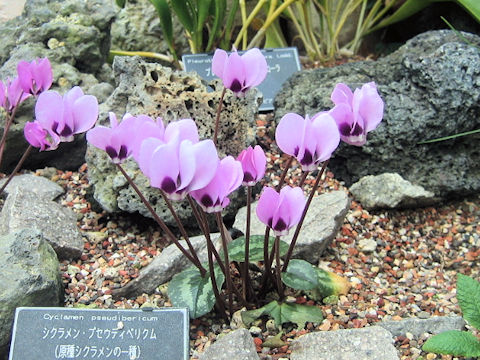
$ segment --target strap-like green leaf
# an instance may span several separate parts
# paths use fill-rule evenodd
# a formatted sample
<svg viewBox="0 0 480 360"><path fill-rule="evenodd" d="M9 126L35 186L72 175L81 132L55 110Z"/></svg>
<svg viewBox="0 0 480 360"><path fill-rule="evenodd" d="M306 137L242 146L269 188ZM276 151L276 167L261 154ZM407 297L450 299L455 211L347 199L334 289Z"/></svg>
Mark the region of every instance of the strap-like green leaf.
<svg viewBox="0 0 480 360"><path fill-rule="evenodd" d="M206 273L205 277L201 277L199 270L194 266L186 269L180 273L174 276L168 285L168 295L173 305L177 307L187 307L191 318L197 318L211 311L216 301L212 284L210 280L209 272ZM214 268L217 285L220 289L225 278L218 265Z"/></svg>
<svg viewBox="0 0 480 360"><path fill-rule="evenodd" d="M292 259L289 263L287 269L282 275L282 281L288 286L294 289L299 290L309 290L313 289L317 286L318 282L316 272L314 266L307 262L303 260L296 259Z"/></svg>
<svg viewBox="0 0 480 360"><path fill-rule="evenodd" d="M160 20L160 24L164 35L164 37L171 52L175 59L177 59L177 55L175 49L173 37L173 30L172 19L171 21L172 16L167 0L149 0L154 6L158 14Z"/></svg>
<svg viewBox="0 0 480 360"><path fill-rule="evenodd" d="M480 22L480 1L476 0L457 0L457 2L461 5L475 18L477 22Z"/></svg>
<svg viewBox="0 0 480 360"><path fill-rule="evenodd" d="M373 31L390 25L403 20L422 10L424 8L431 4L435 0L408 0L403 3L403 5L398 8L393 14L382 21L376 26L369 31Z"/></svg>
<svg viewBox="0 0 480 360"><path fill-rule="evenodd" d="M224 21L226 12L226 7L227 5L226 0L215 0L212 5L214 5L213 20L213 24L211 28L207 45L206 50L207 52L211 51L213 46L215 42L218 42L221 35L221 27ZM238 0L236 1L238 4Z"/></svg>
<svg viewBox="0 0 480 360"><path fill-rule="evenodd" d="M194 8L189 0L172 0L171 3L172 8L175 12L179 20L187 31L191 33L195 30L196 26L196 19L194 13Z"/></svg>
<svg viewBox="0 0 480 360"><path fill-rule="evenodd" d="M250 237L249 248L249 261L254 262L260 261L264 260L264 235L253 235ZM245 237L241 237L236 239L228 244L227 247L230 261L245 262ZM280 240L280 255L282 256L286 254L288 250L289 245L285 242ZM271 251L274 244L274 238L270 236L269 241L269 252Z"/></svg>
<svg viewBox="0 0 480 360"><path fill-rule="evenodd" d="M226 50L231 50L231 41L235 16L237 13L239 6L239 0L233 0L231 4L231 8L228 15L224 30L224 36L221 43L222 45L221 47Z"/></svg>
<svg viewBox="0 0 480 360"><path fill-rule="evenodd" d="M480 283L473 279L458 272L457 277L457 298L465 320L471 325L480 330Z"/></svg>
<svg viewBox="0 0 480 360"><path fill-rule="evenodd" d="M450 354L455 356L474 357L480 357L480 343L476 337L473 334L456 330L450 330L433 336L426 341L422 348L423 351L444 354Z"/></svg>

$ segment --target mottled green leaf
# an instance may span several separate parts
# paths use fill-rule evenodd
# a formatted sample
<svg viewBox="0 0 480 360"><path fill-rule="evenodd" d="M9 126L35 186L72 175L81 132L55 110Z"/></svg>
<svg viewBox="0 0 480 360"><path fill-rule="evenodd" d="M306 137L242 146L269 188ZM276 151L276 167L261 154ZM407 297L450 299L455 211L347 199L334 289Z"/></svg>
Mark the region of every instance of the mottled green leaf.
<svg viewBox="0 0 480 360"><path fill-rule="evenodd" d="M250 326L251 323L263 315L267 315L273 319L279 328L283 323L290 322L295 323L299 328L303 328L306 322L315 322L320 323L323 319L323 315L322 311L319 307L296 304L280 304L276 301L273 301L259 309L242 312L242 320L246 326Z"/></svg>
<svg viewBox="0 0 480 360"><path fill-rule="evenodd" d="M480 343L476 337L473 334L456 330L450 330L433 336L426 341L422 348L423 351L444 354L449 354L457 356L472 357L480 357Z"/></svg>
<svg viewBox="0 0 480 360"><path fill-rule="evenodd" d="M277 306L278 308L278 304L275 300L271 302L258 309L246 311L241 312L242 321L247 327L251 325L254 321L264 315L270 314Z"/></svg>
<svg viewBox="0 0 480 360"><path fill-rule="evenodd" d="M457 298L465 320L471 325L480 330L480 283L477 281L469 277L459 273L457 276Z"/></svg>
<svg viewBox="0 0 480 360"><path fill-rule="evenodd" d="M264 260L264 235L251 235L249 243L249 261L253 262L262 261ZM245 258L245 237L240 237L229 243L227 246L230 261L244 262ZM289 245L285 242L280 240L280 255L282 256L286 254L288 250ZM273 247L275 238L271 237L269 239L269 254Z"/></svg>
<svg viewBox="0 0 480 360"><path fill-rule="evenodd" d="M173 305L177 307L187 307L191 318L197 318L209 312L213 307L216 301L208 270L203 278L199 271L195 266L191 266L173 277L168 286L168 295ZM217 264L214 269L217 286L221 288L225 279L223 274Z"/></svg>
<svg viewBox="0 0 480 360"><path fill-rule="evenodd" d="M315 267L309 263L303 260L296 259L292 259L289 263L286 271L282 273L282 281L288 286L294 289L299 290L310 290L317 287L318 282Z"/></svg>
<svg viewBox="0 0 480 360"><path fill-rule="evenodd" d="M314 306L292 303L294 304L281 304L281 323L290 322L295 323L300 330L304 327L306 322L310 322L319 323L323 321L323 314L321 308Z"/></svg>

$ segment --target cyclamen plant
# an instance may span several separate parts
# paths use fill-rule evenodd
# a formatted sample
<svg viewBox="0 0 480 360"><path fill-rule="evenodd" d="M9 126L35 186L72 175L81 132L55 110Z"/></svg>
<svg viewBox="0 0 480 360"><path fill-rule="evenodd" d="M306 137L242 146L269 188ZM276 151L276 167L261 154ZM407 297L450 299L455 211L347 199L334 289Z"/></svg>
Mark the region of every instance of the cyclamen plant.
<svg viewBox="0 0 480 360"><path fill-rule="evenodd" d="M295 289L327 294L344 291L348 286L333 275L302 260L291 260L293 250L309 206L318 187L329 159L339 144L340 139L359 146L365 143L367 133L379 125L383 112L383 102L378 94L374 83L367 84L353 93L345 84L338 84L331 96L336 106L330 111L303 117L295 113L286 114L278 125L275 137L280 149L290 155L277 187L264 186L255 213L266 226L265 235L250 235L251 188L264 178L266 167L266 155L260 146L250 147L241 152L236 159L231 156L219 159L216 147L222 102L227 89L240 97L264 80L267 72L266 60L258 49L253 49L240 56L235 50L230 56L223 50L216 50L212 63L212 71L222 79L224 86L217 111L213 141L208 139L200 140L194 120L182 119L165 125L160 117L154 120L146 115L133 116L127 113L120 123L114 114L110 113L110 127L98 126L87 132L87 142L105 151L125 177L167 236L194 265L177 275L169 282L168 293L173 306L189 307L192 319L211 311L215 304L220 314L228 320L236 309L235 304L258 309L245 312L245 318L270 314L280 324L285 321L321 321L321 311L315 307L305 308L297 304L282 304L275 301L265 305L265 294L276 289L281 301L284 297L285 285ZM172 214L187 244L182 245L159 216L123 168L121 163L132 156L152 187L158 188ZM242 185L246 186L247 200L247 221L245 235L232 241L223 222L221 211L230 204L229 195ZM201 263L171 202L187 199L206 239L209 264ZM283 186L288 171L295 158L301 166L304 174L298 186ZM249 261L264 261L260 289L255 289L249 274ZM214 217L221 235L223 256L218 253L211 238L208 216ZM315 183L307 199L302 189L307 175L319 169ZM231 268L237 264L243 281L240 286L233 282ZM290 245L280 239L296 226L295 232ZM271 229L276 237L269 237Z"/></svg>
<svg viewBox="0 0 480 360"><path fill-rule="evenodd" d="M46 58L33 60L32 62L20 61L17 66L17 77L12 80L8 79L5 84L0 81L0 106L5 110L6 119L0 144L0 164L2 159L8 132L13 122L17 110L21 103L31 96L37 97L35 109L35 120L24 125L24 135L29 145L15 168L0 189L0 195L21 167L34 146L41 151L48 151L57 149L60 143L73 141L75 134L83 133L95 125L98 115L98 101L93 95L85 95L79 87L74 87L63 96L54 91L47 90L52 86L53 76L50 61Z"/></svg>

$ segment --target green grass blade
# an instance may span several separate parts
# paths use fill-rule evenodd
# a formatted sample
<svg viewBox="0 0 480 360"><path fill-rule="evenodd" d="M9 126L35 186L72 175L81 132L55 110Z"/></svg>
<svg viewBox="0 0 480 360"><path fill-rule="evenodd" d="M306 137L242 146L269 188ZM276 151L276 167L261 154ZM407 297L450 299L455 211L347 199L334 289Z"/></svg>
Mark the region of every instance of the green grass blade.
<svg viewBox="0 0 480 360"><path fill-rule="evenodd" d="M438 142L452 139L463 136L471 135L472 134L479 133L480 131L480 129L476 129L471 131L460 133L449 136L422 141L417 143L418 145L423 144Z"/></svg>

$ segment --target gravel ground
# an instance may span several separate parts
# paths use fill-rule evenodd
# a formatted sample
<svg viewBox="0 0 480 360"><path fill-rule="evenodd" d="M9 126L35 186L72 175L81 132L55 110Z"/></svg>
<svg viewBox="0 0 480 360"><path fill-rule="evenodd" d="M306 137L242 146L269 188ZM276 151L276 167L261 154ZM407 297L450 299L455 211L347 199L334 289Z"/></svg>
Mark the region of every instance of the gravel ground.
<svg viewBox="0 0 480 360"><path fill-rule="evenodd" d="M318 304L323 309L325 320L320 324L308 323L305 329L286 328L283 338L287 345L277 348L261 348L262 343L277 332L265 320L256 324L261 330L256 334L255 343L261 359L289 359L288 344L297 337L308 332L362 327L384 320L398 320L409 317L425 318L459 313L455 292L456 273L460 272L479 279L478 258L480 251L480 195L424 209L396 211L367 211L354 200L338 235L319 261L319 265L348 278L353 286L348 295L341 296L336 304ZM90 202L87 166L83 165L78 172L63 172L48 168L36 172L57 182L67 190L61 200L62 204L73 209L78 215L78 225L85 239L84 253L79 261L65 261L60 265L65 287L65 306L89 306L101 308L137 308L146 303L156 306L171 306L166 295L166 287L160 287L156 293L131 299L113 300L111 292L139 275L139 270L149 264L167 243L153 222L134 215L114 215L103 212ZM190 335L192 354L200 353L213 342L218 334L230 332L230 325L212 314L191 321ZM457 359L450 356L423 353L420 349L425 340L402 336L396 338L395 344L402 359ZM279 166L286 158L267 153L272 162L266 176L274 182L278 178ZM320 192L341 189L348 190L328 171ZM269 147L268 129L264 127L267 117L258 119L260 142ZM289 182L299 181L300 169L295 168L288 177ZM314 303L307 298L298 295L296 303ZM311 184L314 179L309 177L306 183Z"/></svg>

